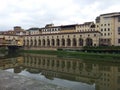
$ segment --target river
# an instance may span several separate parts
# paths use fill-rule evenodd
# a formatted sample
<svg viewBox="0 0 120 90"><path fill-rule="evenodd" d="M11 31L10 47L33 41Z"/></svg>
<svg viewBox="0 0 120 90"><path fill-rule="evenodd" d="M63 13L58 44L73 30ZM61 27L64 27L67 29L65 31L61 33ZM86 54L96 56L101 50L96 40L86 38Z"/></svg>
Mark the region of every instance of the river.
<svg viewBox="0 0 120 90"><path fill-rule="evenodd" d="M104 61L104 62L99 60L99 61L88 60L69 58L64 58L58 57L54 55L49 55L31 54L22 54L22 55L7 57L9 58L4 58L0 59L0 69L21 75L23 75L28 77L46 82L55 84L60 86L64 86L65 87L70 88L73 90L120 90L120 63L112 61Z"/></svg>

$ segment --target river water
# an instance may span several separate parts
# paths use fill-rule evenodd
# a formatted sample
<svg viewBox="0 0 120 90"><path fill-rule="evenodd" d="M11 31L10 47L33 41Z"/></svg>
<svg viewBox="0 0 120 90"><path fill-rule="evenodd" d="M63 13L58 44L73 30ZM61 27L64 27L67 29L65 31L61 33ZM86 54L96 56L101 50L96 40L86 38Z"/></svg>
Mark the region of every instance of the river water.
<svg viewBox="0 0 120 90"><path fill-rule="evenodd" d="M60 86L64 86L65 87L70 88L73 90L120 90L120 63L112 61L99 61L87 60L68 58L63 58L55 56L46 55L34 54L24 54L19 56L0 59L0 69L21 75L27 76L28 77L46 82L55 84Z"/></svg>

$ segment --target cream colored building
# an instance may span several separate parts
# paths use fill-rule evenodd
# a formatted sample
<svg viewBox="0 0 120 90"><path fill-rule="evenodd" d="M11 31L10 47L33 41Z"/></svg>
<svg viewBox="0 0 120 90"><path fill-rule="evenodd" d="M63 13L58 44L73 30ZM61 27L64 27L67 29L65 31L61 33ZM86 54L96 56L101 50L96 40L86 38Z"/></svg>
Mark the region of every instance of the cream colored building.
<svg viewBox="0 0 120 90"><path fill-rule="evenodd" d="M86 23L79 25L80 24L67 25L55 26L52 24L47 24L44 28L40 28L41 33L37 34L35 34L24 36L24 47L29 48L29 49L32 48L34 49L51 48L59 49L64 48L71 49L69 48L77 49L81 49L81 47L86 46L99 46L99 42L100 34L102 34L98 31L95 31L95 24L92 22L86 22ZM79 30L83 30L84 31L79 31ZM82 27L79 27L80 26Z"/></svg>
<svg viewBox="0 0 120 90"><path fill-rule="evenodd" d="M27 30L26 31L26 35L23 35L24 45L24 47L35 48L39 49L44 48L57 48L55 49L62 48L80 48L84 46L98 46L102 45L107 46L120 46L120 13L118 12L119 13L114 13L102 14L96 18L96 22L86 22L82 24L63 25L59 26L54 26L54 24L47 24L45 27L41 28L31 28ZM9 37L13 37L15 35L8 35ZM15 30L19 29L19 27L16 27ZM18 33L16 36L17 37L19 37Z"/></svg>
<svg viewBox="0 0 120 90"><path fill-rule="evenodd" d="M96 30L100 31L101 33L100 41L100 45L105 45L110 46L114 45L112 46L120 46L120 12L115 12L117 13L112 13L102 14L96 18Z"/></svg>
<svg viewBox="0 0 120 90"><path fill-rule="evenodd" d="M37 49L46 48L57 48L55 49L62 48L74 48L79 49L84 46L98 46L99 44L99 39L100 33L96 31L91 31L93 32L84 32L78 33L80 32L65 33L61 33L43 34L37 35L27 36L29 35L25 36L24 37L24 46L27 47L31 48L33 47Z"/></svg>

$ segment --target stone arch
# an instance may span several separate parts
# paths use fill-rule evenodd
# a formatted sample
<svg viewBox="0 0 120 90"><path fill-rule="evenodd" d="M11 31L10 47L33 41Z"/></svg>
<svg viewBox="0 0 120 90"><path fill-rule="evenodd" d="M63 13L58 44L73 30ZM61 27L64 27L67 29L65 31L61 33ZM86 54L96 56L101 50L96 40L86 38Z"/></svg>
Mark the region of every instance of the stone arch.
<svg viewBox="0 0 120 90"><path fill-rule="evenodd" d="M34 46L37 46L37 40L35 38L34 42Z"/></svg>
<svg viewBox="0 0 120 90"><path fill-rule="evenodd" d="M42 41L42 45L45 46L45 42L46 43L44 38Z"/></svg>
<svg viewBox="0 0 120 90"><path fill-rule="evenodd" d="M55 47L55 40L53 38L51 42L53 47L54 45Z"/></svg>
<svg viewBox="0 0 120 90"><path fill-rule="evenodd" d="M56 45L59 46L60 46L60 40L58 39L56 39Z"/></svg>
<svg viewBox="0 0 120 90"><path fill-rule="evenodd" d="M82 38L79 38L79 46L83 46L84 41L83 40Z"/></svg>
<svg viewBox="0 0 120 90"><path fill-rule="evenodd" d="M65 47L65 39L63 37L61 41L63 47L64 45Z"/></svg>
<svg viewBox="0 0 120 90"><path fill-rule="evenodd" d="M77 46L77 43L76 38L73 38L73 46Z"/></svg>
<svg viewBox="0 0 120 90"><path fill-rule="evenodd" d="M30 42L30 46L33 46L33 40L31 38Z"/></svg>
<svg viewBox="0 0 120 90"><path fill-rule="evenodd" d="M86 41L86 46L92 46L93 44L93 40L91 38L87 38Z"/></svg>
<svg viewBox="0 0 120 90"><path fill-rule="evenodd" d="M29 46L29 40L27 40L27 46Z"/></svg>
<svg viewBox="0 0 120 90"><path fill-rule="evenodd" d="M39 38L38 42L38 46L41 46L41 40Z"/></svg>
<svg viewBox="0 0 120 90"><path fill-rule="evenodd" d="M71 41L69 37L67 40L67 46L71 46Z"/></svg>
<svg viewBox="0 0 120 90"><path fill-rule="evenodd" d="M50 46L50 41L51 40L47 39L47 46Z"/></svg>

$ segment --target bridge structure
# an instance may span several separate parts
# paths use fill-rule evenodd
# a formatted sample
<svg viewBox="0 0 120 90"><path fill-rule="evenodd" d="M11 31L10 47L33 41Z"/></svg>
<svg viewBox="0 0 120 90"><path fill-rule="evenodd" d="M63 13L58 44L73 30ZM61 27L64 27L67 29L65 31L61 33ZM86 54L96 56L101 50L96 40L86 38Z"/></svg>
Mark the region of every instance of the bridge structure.
<svg viewBox="0 0 120 90"><path fill-rule="evenodd" d="M21 38L17 39L13 38L14 39L9 39L9 40L3 37L4 38L0 38L0 47L4 47L8 48L9 51L14 51L18 49L23 46L23 40Z"/></svg>

